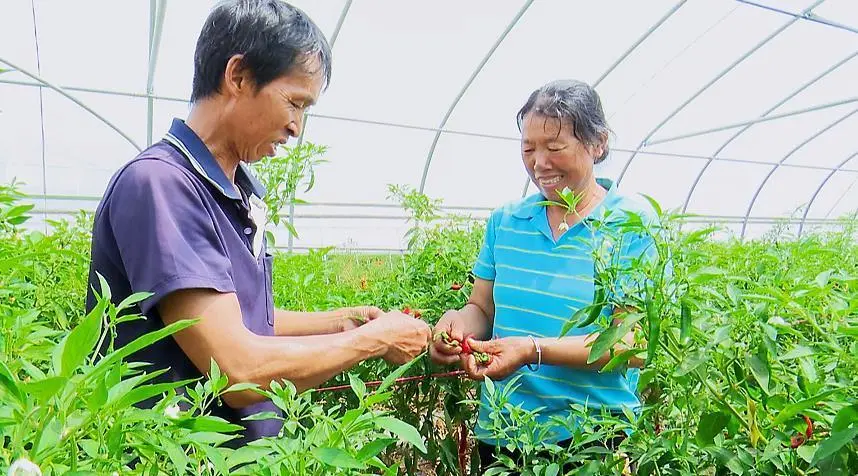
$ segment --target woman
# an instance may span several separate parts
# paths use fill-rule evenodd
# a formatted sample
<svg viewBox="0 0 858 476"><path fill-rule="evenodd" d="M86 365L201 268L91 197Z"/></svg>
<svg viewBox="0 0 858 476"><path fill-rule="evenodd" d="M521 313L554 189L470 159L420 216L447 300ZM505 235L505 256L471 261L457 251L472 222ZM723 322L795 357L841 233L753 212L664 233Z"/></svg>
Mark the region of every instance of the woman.
<svg viewBox="0 0 858 476"><path fill-rule="evenodd" d="M437 339L430 349L434 362L445 364L460 363L472 379L501 381L520 373L519 389L510 396L510 403L531 410L542 407L538 420L544 422L553 416L568 416L571 404L581 404L596 412L605 409L616 413L640 407L634 384L624 372L598 372L609 359L607 354L590 366L587 361L596 325L575 329L560 339L561 328L575 311L594 302L594 258L582 239L594 245L606 239L604 228L591 226L597 220L609 224L615 218L623 219L627 210L653 220L651 209L618 193L611 181L594 177L594 165L607 157L609 131L597 92L581 81L554 81L533 92L516 116L522 134L521 150L524 166L539 192L493 211L488 221L484 244L473 269L475 280L470 300L462 309L447 311L434 328L435 336L444 331L453 342ZM489 413L484 383L481 408L475 432L484 468L492 462L496 443L488 430ZM623 258L650 254L650 242L641 236L622 244ZM463 353L459 343L469 334L480 340L467 339L472 352L486 352L492 356L488 365L479 365L472 353ZM578 199L573 212L565 206L544 206L546 200L563 204L560 194L568 187ZM571 434L568 428L554 432L547 442L567 444ZM640 359L631 359L629 367L641 367ZM631 343L631 333L624 341Z"/></svg>

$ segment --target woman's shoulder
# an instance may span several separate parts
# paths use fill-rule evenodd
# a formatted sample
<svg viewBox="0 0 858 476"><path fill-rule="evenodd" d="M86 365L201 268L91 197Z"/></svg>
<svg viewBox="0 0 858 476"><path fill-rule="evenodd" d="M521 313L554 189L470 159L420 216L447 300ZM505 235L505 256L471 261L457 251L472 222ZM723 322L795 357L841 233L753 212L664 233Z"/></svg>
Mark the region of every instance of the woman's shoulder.
<svg viewBox="0 0 858 476"><path fill-rule="evenodd" d="M544 205L540 204L545 200L539 192L531 195L517 199L509 201L493 209L491 213L491 219L496 222L505 221L515 218L524 219L532 217Z"/></svg>

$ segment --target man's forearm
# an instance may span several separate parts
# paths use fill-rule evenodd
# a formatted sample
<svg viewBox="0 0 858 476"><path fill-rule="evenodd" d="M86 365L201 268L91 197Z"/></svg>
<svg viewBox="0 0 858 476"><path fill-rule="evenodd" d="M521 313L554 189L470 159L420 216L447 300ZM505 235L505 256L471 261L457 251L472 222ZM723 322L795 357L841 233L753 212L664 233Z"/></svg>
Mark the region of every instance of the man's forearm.
<svg viewBox="0 0 858 476"><path fill-rule="evenodd" d="M383 356L386 351L385 344L379 340L368 336L359 329L355 329L332 336L272 337L255 336L247 340L240 354L246 356L240 361L233 362L227 373L231 383L248 382L268 388L272 380L289 380L295 385L299 392L319 385L366 359ZM251 391L225 395L225 399L230 406L241 407L264 400L263 396Z"/></svg>
<svg viewBox="0 0 858 476"><path fill-rule="evenodd" d="M345 310L340 310L316 312L304 312L283 310L277 309L275 312L275 333L279 336L300 336L317 335L338 333L343 331L343 321L348 317Z"/></svg>

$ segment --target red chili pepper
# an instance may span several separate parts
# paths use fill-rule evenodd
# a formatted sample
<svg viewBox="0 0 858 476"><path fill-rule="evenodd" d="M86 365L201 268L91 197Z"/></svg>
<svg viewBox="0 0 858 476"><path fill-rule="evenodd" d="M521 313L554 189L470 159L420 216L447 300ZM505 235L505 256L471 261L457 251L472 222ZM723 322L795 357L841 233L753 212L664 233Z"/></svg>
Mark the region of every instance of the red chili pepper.
<svg viewBox="0 0 858 476"><path fill-rule="evenodd" d="M806 440L804 435L799 433L791 437L790 442L790 447L793 449L797 448L805 443Z"/></svg>
<svg viewBox="0 0 858 476"><path fill-rule="evenodd" d="M415 309L416 310L413 310L412 314L414 318L421 318L422 314L420 311Z"/></svg>
<svg viewBox="0 0 858 476"><path fill-rule="evenodd" d="M806 424L806 428L805 433L804 435L807 440L810 440L813 434L813 424L809 417L805 415L802 415L804 420Z"/></svg>
<svg viewBox="0 0 858 476"><path fill-rule="evenodd" d="M451 290L456 291L460 290L462 287L462 285L457 283L453 283L450 287Z"/></svg>
<svg viewBox="0 0 858 476"><path fill-rule="evenodd" d="M466 474L466 459L468 447L468 431L466 422L462 421L460 425L459 434L458 455L459 463L461 474Z"/></svg>
<svg viewBox="0 0 858 476"><path fill-rule="evenodd" d="M362 277L360 281L360 285L361 289L366 290L368 286L367 278L366 277Z"/></svg>
<svg viewBox="0 0 858 476"><path fill-rule="evenodd" d="M469 343L468 344L468 339L472 337L472 335L467 335L463 340L461 343L462 348L462 352L466 354L471 354L472 350Z"/></svg>
<svg viewBox="0 0 858 476"><path fill-rule="evenodd" d="M412 312L411 311L410 307L404 307L402 311L405 314L411 315Z"/></svg>

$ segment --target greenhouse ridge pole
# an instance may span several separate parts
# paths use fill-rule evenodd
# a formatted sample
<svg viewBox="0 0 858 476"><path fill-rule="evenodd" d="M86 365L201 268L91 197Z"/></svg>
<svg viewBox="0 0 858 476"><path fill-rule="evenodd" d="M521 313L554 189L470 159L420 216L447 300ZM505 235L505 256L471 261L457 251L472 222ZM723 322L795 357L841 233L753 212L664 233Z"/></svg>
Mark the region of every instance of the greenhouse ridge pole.
<svg viewBox="0 0 858 476"><path fill-rule="evenodd" d="M858 97L852 97L846 99L801 109L773 115L766 116L718 127L690 133L670 137L658 140L648 142L647 146L655 145L698 136L710 134L749 125L753 125L774 120L785 118L835 107L856 102L858 102Z"/></svg>
<svg viewBox="0 0 858 476"><path fill-rule="evenodd" d="M763 113L760 117L765 117L785 104L814 84L818 82L858 55L857 50L845 58L833 65L798 88ZM720 154L728 145L753 126L752 123L738 131L728 139L718 148L710 159L701 169L695 178L683 204L683 212L687 209L697 185L706 171L713 161L720 160Z"/></svg>
<svg viewBox="0 0 858 476"><path fill-rule="evenodd" d="M837 167L828 174L815 191L809 201L808 204L803 213L798 232L798 237L801 237L809 212L820 192L831 178L846 164L852 159L858 156L858 152L855 152L848 157L843 161L837 165Z"/></svg>
<svg viewBox="0 0 858 476"><path fill-rule="evenodd" d="M167 5L167 0L150 0L150 16L149 49L147 79L146 93L147 99L147 139L146 146L152 144L153 134L154 97L154 76L157 63L161 37L162 36L163 24Z"/></svg>
<svg viewBox="0 0 858 476"><path fill-rule="evenodd" d="M621 182L634 160L640 150L648 145L648 141L665 125L683 110L698 97L730 72L737 66L743 62L790 26L797 22L799 18L793 18L770 34L737 59L723 70L674 110L646 135L622 169L617 179L618 184ZM808 13L826 0L817 0L804 11ZM696 182L691 188L696 187Z"/></svg>
<svg viewBox="0 0 858 476"><path fill-rule="evenodd" d="M353 0L347 0L344 5L333 31L330 39L329 46L332 51L350 9ZM303 144L309 118L311 115L305 112L303 119L303 126L297 142L298 148ZM291 198L290 203L288 219L290 225L294 230L295 206L294 202L296 190ZM294 248L294 238L291 231L288 236L288 250L291 254Z"/></svg>
<svg viewBox="0 0 858 476"><path fill-rule="evenodd" d="M534 0L526 0L522 6L475 69L454 99L439 125L430 147L424 166L419 187L419 192L423 194L425 187L428 173L434 153L442 131L450 117L465 93L487 63L493 54L528 9L532 4Z"/></svg>
<svg viewBox="0 0 858 476"><path fill-rule="evenodd" d="M140 146L129 136L109 120L95 111L60 87L53 84L44 79L39 75L26 70L11 62L1 57L0 62L8 65L12 68L38 82L43 86L51 89L70 100L94 116L119 134L135 148L138 152L142 150Z"/></svg>
<svg viewBox="0 0 858 476"><path fill-rule="evenodd" d="M828 26L845 30L854 33L858 33L858 29L847 25L829 20L823 17L810 12L803 14L798 14L791 12L766 5L761 4L747 0L735 0L741 3L771 11L801 19L819 23Z"/></svg>
<svg viewBox="0 0 858 476"><path fill-rule="evenodd" d="M804 141L795 147L777 162L770 170L755 191L744 215L749 216L762 190L768 181L773 175L784 163L791 156L806 145L855 114L858 113L858 108L844 115L827 126L821 129L809 137ZM740 237L744 238L746 230L747 222L745 222L742 227Z"/></svg>
<svg viewBox="0 0 858 476"><path fill-rule="evenodd" d="M663 16L653 25L635 42L593 83L592 87L596 89L599 84L617 67L641 44L687 2L687 0L682 0L677 3Z"/></svg>

